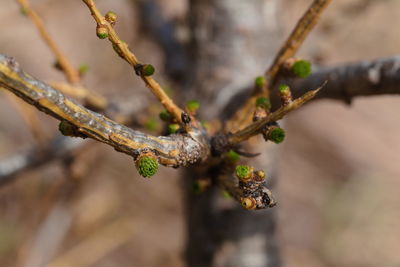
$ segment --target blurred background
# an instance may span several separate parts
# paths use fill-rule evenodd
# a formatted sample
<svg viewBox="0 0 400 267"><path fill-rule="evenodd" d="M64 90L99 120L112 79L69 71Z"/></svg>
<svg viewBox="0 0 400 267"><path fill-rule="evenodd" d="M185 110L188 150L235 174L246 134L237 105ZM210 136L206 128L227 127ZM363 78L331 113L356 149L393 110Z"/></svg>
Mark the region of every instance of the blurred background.
<svg viewBox="0 0 400 267"><path fill-rule="evenodd" d="M400 266L400 195L397 191L400 187L400 96L378 96L355 99L351 106L328 100L319 100L289 115L286 120L287 139L280 145L278 179L274 194L279 204L275 209L278 215L278 241L284 266L344 266L348 267L369 266ZM0 187L0 266L77 266L184 266L185 232L185 221L183 189L178 170L164 168L152 179L142 179L137 173L132 159L102 144L85 141L85 145L73 153L77 160L71 165L68 157L19 173L14 181ZM82 1L31 0L32 5L43 19L51 35L74 65L87 64L90 68L83 80L85 86L129 108L146 109L148 116L141 119L150 131L159 126L152 124L161 109L129 66L117 56L107 41L100 41L95 34L95 25ZM298 55L321 65L333 65L391 56L399 53L400 0L336 0L329 6L320 23L306 41ZM20 13L19 6L13 0L0 0L0 53L14 57L28 73L44 81L63 81L63 75L53 67L54 57L39 36L31 21ZM115 1L97 0L97 6L104 12L112 10L118 14L119 20L115 28L143 62L150 62L157 68L156 77L166 87L172 86L164 72L164 53L139 22L141 13L137 2L124 0ZM40 146L8 92L0 90L0 161ZM279 40L275 40L277 50L311 1L301 0L281 0L277 6L269 6L278 18ZM177 24L177 36L183 40L187 39L185 19L189 4L184 0L158 0L164 16ZM37 112L45 142L58 134L56 120Z"/></svg>

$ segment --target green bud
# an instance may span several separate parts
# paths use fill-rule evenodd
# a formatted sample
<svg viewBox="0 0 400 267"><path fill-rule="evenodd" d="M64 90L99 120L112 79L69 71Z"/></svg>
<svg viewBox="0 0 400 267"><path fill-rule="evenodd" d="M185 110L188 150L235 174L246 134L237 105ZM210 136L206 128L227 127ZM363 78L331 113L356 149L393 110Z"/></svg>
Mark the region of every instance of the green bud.
<svg viewBox="0 0 400 267"><path fill-rule="evenodd" d="M153 131L157 130L158 123L156 119L154 118L149 118L145 123L146 130L147 128L149 131Z"/></svg>
<svg viewBox="0 0 400 267"><path fill-rule="evenodd" d="M114 25L116 23L117 19L117 17L116 13L112 12L113 11L108 11L105 15L105 19L112 25Z"/></svg>
<svg viewBox="0 0 400 267"><path fill-rule="evenodd" d="M63 120L59 123L59 127L58 127L60 132L65 136L75 136L75 126L74 126L68 122Z"/></svg>
<svg viewBox="0 0 400 267"><path fill-rule="evenodd" d="M164 121L168 122L172 120L172 116L171 115L167 110L164 110L159 113L159 118Z"/></svg>
<svg viewBox="0 0 400 267"><path fill-rule="evenodd" d="M150 76L154 74L155 70L154 66L153 66L150 64L144 64L141 69L141 71L140 69L142 75L145 76Z"/></svg>
<svg viewBox="0 0 400 267"><path fill-rule="evenodd" d="M227 157L229 161L234 162L236 162L240 160L240 158L239 154L238 154L232 150L230 150L230 151L226 153L226 157Z"/></svg>
<svg viewBox="0 0 400 267"><path fill-rule="evenodd" d="M223 189L222 194L225 199L231 199L232 197L232 196L228 191L224 190Z"/></svg>
<svg viewBox="0 0 400 267"><path fill-rule="evenodd" d="M173 134L177 132L179 128L179 125L177 124L169 124L168 126L168 130L169 134Z"/></svg>
<svg viewBox="0 0 400 267"><path fill-rule="evenodd" d="M271 103L269 99L269 98L264 97L260 97L256 99L256 106L262 108L266 110L270 110L271 108Z"/></svg>
<svg viewBox="0 0 400 267"><path fill-rule="evenodd" d="M238 178L243 181L245 181L249 180L252 176L253 168L249 166L245 165L238 165L237 167L236 165L235 173Z"/></svg>
<svg viewBox="0 0 400 267"><path fill-rule="evenodd" d="M104 26L98 26L96 29L96 35L99 37L97 38L104 39L108 37L108 29Z"/></svg>
<svg viewBox="0 0 400 267"><path fill-rule="evenodd" d="M305 60L299 60L295 62L292 67L291 70L297 77L304 78L308 77L311 73L312 71L312 67L310 62Z"/></svg>
<svg viewBox="0 0 400 267"><path fill-rule="evenodd" d="M21 7L20 9L20 13L25 16L29 15L28 14L28 9L24 7Z"/></svg>
<svg viewBox="0 0 400 267"><path fill-rule="evenodd" d="M158 169L158 165L157 161L154 157L146 156L141 156L136 162L136 167L140 175L146 178L148 178L152 176L156 173Z"/></svg>
<svg viewBox="0 0 400 267"><path fill-rule="evenodd" d="M285 93L289 91L290 91L290 87L287 85L284 84L280 85L278 90L279 90L280 93Z"/></svg>
<svg viewBox="0 0 400 267"><path fill-rule="evenodd" d="M285 132L282 128L278 127L272 127L268 132L268 139L277 144L282 143L285 138Z"/></svg>
<svg viewBox="0 0 400 267"><path fill-rule="evenodd" d="M86 64L80 64L78 68L78 71L81 76L86 74L89 70L89 66Z"/></svg>
<svg viewBox="0 0 400 267"><path fill-rule="evenodd" d="M259 88L261 88L265 86L266 84L266 78L263 76L258 76L257 78L256 76L255 82L255 86Z"/></svg>
<svg viewBox="0 0 400 267"><path fill-rule="evenodd" d="M200 105L200 103L196 100L191 100L186 103L186 108L187 108L189 112L194 113L199 109Z"/></svg>

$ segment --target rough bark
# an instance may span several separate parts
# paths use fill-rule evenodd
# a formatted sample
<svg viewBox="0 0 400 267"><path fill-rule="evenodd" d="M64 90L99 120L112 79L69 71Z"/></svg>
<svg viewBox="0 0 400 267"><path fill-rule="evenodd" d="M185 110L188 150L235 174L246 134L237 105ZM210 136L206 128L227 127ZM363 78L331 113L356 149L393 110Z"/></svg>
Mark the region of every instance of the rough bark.
<svg viewBox="0 0 400 267"><path fill-rule="evenodd" d="M400 56L395 56L371 61L364 61L346 65L331 67L325 67L317 69L317 71L306 79L299 79L290 81L293 91L296 95L300 95L304 92L327 81L329 81L324 88L315 98L326 98L344 101L349 103L354 97L361 96L374 96L382 94L400 94Z"/></svg>
<svg viewBox="0 0 400 267"><path fill-rule="evenodd" d="M207 109L201 114L207 118L215 118L221 111L229 99L249 80L263 73L276 47L276 29L275 12L277 1L273 0L266 1L214 0L205 1L201 0L192 0L190 16L194 41L192 49L195 61L193 90L189 90L188 97L194 97L207 105ZM273 209L252 212L246 211L235 203L228 204L221 199L221 192L219 188L214 187L200 195L195 195L188 189L187 197L188 229L187 254L188 266L280 266L279 254L275 234L275 213ZM184 180L189 184L194 178L209 174L198 170L186 172ZM272 164L260 157L259 167L271 170Z"/></svg>

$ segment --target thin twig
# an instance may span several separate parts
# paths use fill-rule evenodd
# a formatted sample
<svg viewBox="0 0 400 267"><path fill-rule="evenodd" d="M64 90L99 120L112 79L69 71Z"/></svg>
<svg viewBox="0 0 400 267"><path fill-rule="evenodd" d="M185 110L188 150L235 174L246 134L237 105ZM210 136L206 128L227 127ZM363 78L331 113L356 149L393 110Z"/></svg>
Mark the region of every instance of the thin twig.
<svg viewBox="0 0 400 267"><path fill-rule="evenodd" d="M298 108L313 98L323 86L323 84L320 88L310 91L306 93L301 97L296 99L289 104L280 108L266 117L262 119L251 124L243 129L236 132L229 136L229 144L232 145L238 144L260 133L265 126L270 122L274 122L281 119L288 113Z"/></svg>
<svg viewBox="0 0 400 267"><path fill-rule="evenodd" d="M71 84L68 89L73 89L78 91L72 93L72 90L69 90L70 95L73 96L79 95L85 102L88 106L93 107L97 110L102 110L106 108L108 104L107 100L103 97L99 95L92 92L86 88L79 84L81 80L79 72L70 62L66 56L62 53L60 49L47 31L42 20L38 14L32 8L27 0L16 0L24 11L31 19L34 24L38 30L42 38L48 46L53 53L68 81ZM66 89L67 85L66 84L61 87Z"/></svg>
<svg viewBox="0 0 400 267"><path fill-rule="evenodd" d="M255 107L256 99L261 96L267 96L270 89L274 87L277 79L278 74L283 63L288 59L294 56L295 54L301 46L308 35L317 23L323 10L333 1L331 0L314 0L313 2L306 12L298 22L294 29L279 51L273 62L265 74L267 82L266 86L254 88L252 95L245 103L233 116L226 124L227 131L232 131L245 125L251 121L251 114Z"/></svg>
<svg viewBox="0 0 400 267"><path fill-rule="evenodd" d="M319 20L321 14L324 10L333 0L314 0L313 2L306 12L298 22L294 29L278 53L273 62L265 74L268 79L272 81L274 80L282 65L286 60L294 56L295 54L301 46L308 35L317 23Z"/></svg>
<svg viewBox="0 0 400 267"><path fill-rule="evenodd" d="M98 27L105 27L108 32L108 38L118 52L120 56L124 59L133 67L135 67L141 64L138 59L128 47L128 45L120 39L116 32L111 25L100 12L95 5L94 0L82 0L87 6L91 12L92 15L97 24ZM169 96L165 92L159 84L150 76L140 75L140 76L147 86L151 91L158 99L168 112L170 112L172 115L178 122L182 122L181 115L182 117L183 110L177 106Z"/></svg>
<svg viewBox="0 0 400 267"><path fill-rule="evenodd" d="M58 47L55 42L50 36L46 29L42 20L38 14L30 7L28 0L16 0L24 11L30 18L35 25L39 32L41 36L56 57L57 61L60 65L67 78L70 83L80 83L80 76L78 72L64 55Z"/></svg>

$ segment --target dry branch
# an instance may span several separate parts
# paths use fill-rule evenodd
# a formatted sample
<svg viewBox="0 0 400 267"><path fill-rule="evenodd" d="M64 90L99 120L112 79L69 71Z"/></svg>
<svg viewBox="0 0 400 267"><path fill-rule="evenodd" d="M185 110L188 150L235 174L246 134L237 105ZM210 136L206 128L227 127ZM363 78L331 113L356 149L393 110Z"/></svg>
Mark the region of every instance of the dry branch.
<svg viewBox="0 0 400 267"><path fill-rule="evenodd" d="M75 103L51 87L25 73L20 69L19 64L11 58L0 55L0 86L4 87L23 99L25 101L35 106L40 110L48 114L61 121L67 122L76 128L78 136L85 137L89 137L114 147L117 151L125 153L135 158L140 154L147 151L153 152L158 158L159 163L166 166L178 167L206 159L209 154L209 150L207 140L204 140L203 132L194 128L190 134L175 134L164 137L157 137L133 130L123 125L121 125L99 114L89 110L80 105Z"/></svg>
<svg viewBox="0 0 400 267"><path fill-rule="evenodd" d="M265 74L266 78L266 84L262 87L255 87L251 96L246 102L233 116L227 123L226 127L228 132L244 126L251 118L251 114L255 107L256 99L261 96L269 96L269 90L274 87L277 79L279 75L278 74L285 61L294 56L308 35L317 23L323 10L329 5L332 0L314 0L313 2L298 22L294 29L277 54L273 62Z"/></svg>
<svg viewBox="0 0 400 267"><path fill-rule="evenodd" d="M288 59L294 56L295 54L301 46L308 35L317 23L319 20L321 14L324 10L333 0L314 0L310 7L309 7L307 11L298 22L294 29L278 53L269 69L267 70L266 74L267 78L272 81L277 75L283 63Z"/></svg>
<svg viewBox="0 0 400 267"><path fill-rule="evenodd" d="M100 12L95 5L94 0L82 0L87 6L91 12L92 16L96 22L98 28L106 29L106 35L119 55L131 65L135 70L142 65L138 59L128 47L126 43L120 39L113 27ZM155 79L150 76L143 75L137 72L150 90L158 99L168 112L170 112L177 122L182 122L182 116L183 110L177 106L169 96L165 92Z"/></svg>
<svg viewBox="0 0 400 267"><path fill-rule="evenodd" d="M16 0L19 4L24 12L29 16L39 32L41 37L50 49L56 58L56 61L65 75L70 85L64 85L56 89L64 89L66 90L65 94L84 100L87 105L96 109L97 110L102 110L106 108L108 104L107 100L103 97L97 94L96 94L79 84L81 80L79 72L70 62L66 56L65 56L47 31L41 18L29 4L28 0Z"/></svg>
<svg viewBox="0 0 400 267"><path fill-rule="evenodd" d="M35 25L39 32L42 38L56 57L57 61L60 65L67 78L70 83L78 83L80 80L79 72L78 72L64 55L54 41L50 36L46 29L42 20L38 14L31 8L29 2L26 0L17 0L22 9L30 18Z"/></svg>
<svg viewBox="0 0 400 267"><path fill-rule="evenodd" d="M400 56L392 56L394 57L384 58L376 60L359 62L351 64L339 66L318 68L317 71L306 79L296 79L287 82L294 88L293 93L296 95L301 95L307 91L307 88L320 84L324 81L328 81L326 87L316 96L316 100L324 98L340 100L344 101L348 104L354 97L363 96L370 96L390 94L400 94Z"/></svg>
<svg viewBox="0 0 400 267"><path fill-rule="evenodd" d="M274 122L279 120L283 118L289 112L298 108L310 100L315 97L322 87L322 86L317 89L309 91L299 98L296 99L292 102L287 105L283 106L276 111L262 119L251 124L243 129L236 132L229 136L229 144L233 145L238 144L260 133L265 126L270 122Z"/></svg>

